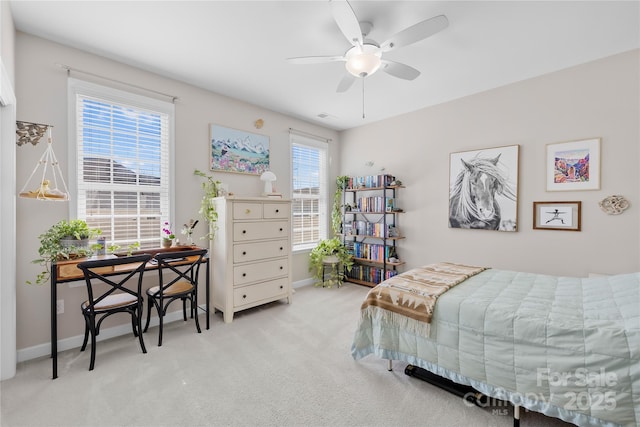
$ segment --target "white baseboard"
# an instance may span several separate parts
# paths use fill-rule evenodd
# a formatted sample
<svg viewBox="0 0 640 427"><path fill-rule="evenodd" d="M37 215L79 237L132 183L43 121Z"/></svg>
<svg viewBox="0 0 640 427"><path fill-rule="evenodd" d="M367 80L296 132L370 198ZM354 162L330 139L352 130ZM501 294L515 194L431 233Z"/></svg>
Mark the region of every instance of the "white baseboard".
<svg viewBox="0 0 640 427"><path fill-rule="evenodd" d="M292 287L293 289L303 287L301 286L313 285L315 281L314 280L313 278L310 278L306 279L298 281L292 283Z"/></svg>
<svg viewBox="0 0 640 427"><path fill-rule="evenodd" d="M46 343L18 350L17 353L17 363L45 356L51 355L51 347L50 343ZM113 327L99 330L101 331L97 338L98 342L108 339L132 333L130 321L128 323ZM84 338L84 334L58 340L58 352L81 347ZM182 309L166 314L164 324L183 319ZM151 318L150 327L158 326L159 320L157 316ZM213 304L210 307L210 314L214 313ZM144 317L143 325L147 319ZM204 310L205 306L199 306Z"/></svg>

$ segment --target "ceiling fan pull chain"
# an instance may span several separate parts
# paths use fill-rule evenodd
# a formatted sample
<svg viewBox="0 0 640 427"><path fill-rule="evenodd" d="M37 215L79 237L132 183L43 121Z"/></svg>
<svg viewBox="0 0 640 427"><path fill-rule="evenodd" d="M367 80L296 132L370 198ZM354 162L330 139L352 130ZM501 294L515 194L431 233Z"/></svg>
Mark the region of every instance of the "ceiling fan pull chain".
<svg viewBox="0 0 640 427"><path fill-rule="evenodd" d="M366 79L362 78L362 118L365 119L365 80Z"/></svg>

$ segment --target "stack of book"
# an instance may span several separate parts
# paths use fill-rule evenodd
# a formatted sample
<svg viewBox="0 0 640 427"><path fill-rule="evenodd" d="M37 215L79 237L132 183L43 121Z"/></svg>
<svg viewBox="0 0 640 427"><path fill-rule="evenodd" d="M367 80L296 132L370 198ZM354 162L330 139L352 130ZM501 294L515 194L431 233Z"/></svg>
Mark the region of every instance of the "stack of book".
<svg viewBox="0 0 640 427"><path fill-rule="evenodd" d="M358 176L350 177L347 185L347 189L370 188L376 188L389 186L391 182L395 181L395 177L391 175L386 174L384 175L380 175Z"/></svg>

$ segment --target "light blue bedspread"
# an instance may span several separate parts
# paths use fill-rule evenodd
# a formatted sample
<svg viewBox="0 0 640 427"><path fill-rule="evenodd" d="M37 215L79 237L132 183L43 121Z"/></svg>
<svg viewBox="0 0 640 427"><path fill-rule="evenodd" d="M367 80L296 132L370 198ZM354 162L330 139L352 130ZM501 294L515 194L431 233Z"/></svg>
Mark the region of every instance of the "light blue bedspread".
<svg viewBox="0 0 640 427"><path fill-rule="evenodd" d="M470 278L448 291L437 300L429 336L420 336L384 321L383 316L363 314L354 336L352 354L356 360L372 354L382 358L405 361L460 383L470 385L486 394L578 425L611 426L640 426L640 273L583 279L490 269Z"/></svg>

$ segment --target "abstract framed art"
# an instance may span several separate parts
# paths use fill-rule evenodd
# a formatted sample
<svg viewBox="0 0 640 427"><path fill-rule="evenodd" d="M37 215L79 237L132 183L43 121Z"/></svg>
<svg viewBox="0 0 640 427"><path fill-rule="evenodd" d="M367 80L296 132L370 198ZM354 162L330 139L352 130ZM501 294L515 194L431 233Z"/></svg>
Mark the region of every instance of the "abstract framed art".
<svg viewBox="0 0 640 427"><path fill-rule="evenodd" d="M509 231L517 231L517 223L518 170L519 164L519 145L514 145L480 150L450 153L449 224L449 228L475 229Z"/></svg>
<svg viewBox="0 0 640 427"><path fill-rule="evenodd" d="M546 149L546 191L600 190L600 138L589 139L557 143L547 144Z"/></svg>
<svg viewBox="0 0 640 427"><path fill-rule="evenodd" d="M581 201L555 202L533 202L533 229L559 230L570 231L581 231Z"/></svg>
<svg viewBox="0 0 640 427"><path fill-rule="evenodd" d="M240 130L229 128L214 124L210 124L210 169L214 171L225 172L230 172L260 175L269 169L269 137Z"/></svg>

